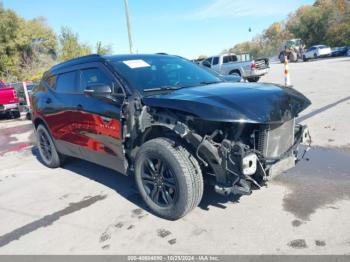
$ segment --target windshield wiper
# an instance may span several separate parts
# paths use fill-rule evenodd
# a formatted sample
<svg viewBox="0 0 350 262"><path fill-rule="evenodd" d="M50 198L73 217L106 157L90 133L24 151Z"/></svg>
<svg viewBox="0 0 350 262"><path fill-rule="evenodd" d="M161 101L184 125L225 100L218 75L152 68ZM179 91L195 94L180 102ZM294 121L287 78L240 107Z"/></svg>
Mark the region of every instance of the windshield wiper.
<svg viewBox="0 0 350 262"><path fill-rule="evenodd" d="M180 86L160 86L162 87L150 88L142 90L145 92L149 92L164 91L173 90L177 90L183 88Z"/></svg>

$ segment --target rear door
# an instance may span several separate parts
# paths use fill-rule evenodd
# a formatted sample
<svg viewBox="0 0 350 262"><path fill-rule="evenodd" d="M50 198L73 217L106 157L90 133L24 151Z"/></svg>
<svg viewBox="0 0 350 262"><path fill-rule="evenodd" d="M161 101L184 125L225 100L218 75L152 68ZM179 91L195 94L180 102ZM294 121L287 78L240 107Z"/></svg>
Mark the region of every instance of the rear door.
<svg viewBox="0 0 350 262"><path fill-rule="evenodd" d="M77 147L77 142L78 138L76 134L77 130L76 122L77 118L76 101L78 98L78 71L73 70L71 71L66 71L49 77L46 82L48 90L44 95L43 93L40 100L42 104L40 106L42 111L42 115L47 123L54 138L59 152L69 155L79 157L80 155L79 147Z"/></svg>
<svg viewBox="0 0 350 262"><path fill-rule="evenodd" d="M117 81L108 69L101 63L91 63L79 69L79 98L76 102L77 114L77 125L79 128L79 144L83 158L113 169L123 173L125 172L124 157L121 139L121 131L120 112L124 97L123 92ZM91 84L104 84L112 87L113 93L111 97L97 98L84 93L84 89Z"/></svg>

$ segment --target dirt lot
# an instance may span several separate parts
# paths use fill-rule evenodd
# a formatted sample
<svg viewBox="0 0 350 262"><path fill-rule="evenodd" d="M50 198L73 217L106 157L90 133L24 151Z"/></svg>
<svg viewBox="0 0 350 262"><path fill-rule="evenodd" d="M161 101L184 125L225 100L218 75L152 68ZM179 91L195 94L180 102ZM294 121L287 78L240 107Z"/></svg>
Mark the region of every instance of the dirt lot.
<svg viewBox="0 0 350 262"><path fill-rule="evenodd" d="M187 253L200 254L350 254L350 72L350 57L290 64L291 78L294 87L312 99L312 106L302 114L298 120L310 125L314 148L308 152L305 159L295 168L269 183L268 187L255 191L252 195L239 198L233 196L226 198L217 195L208 187L200 206L184 218L174 222L163 220L147 212L135 189L132 178L123 176L105 168L78 160L72 160L63 168L52 170L43 166L37 158L38 153L35 147L28 147L34 140L30 122L22 120L12 121L0 120L0 235L0 254L183 254ZM271 72L261 80L267 82L283 83L283 65L271 64Z"/></svg>

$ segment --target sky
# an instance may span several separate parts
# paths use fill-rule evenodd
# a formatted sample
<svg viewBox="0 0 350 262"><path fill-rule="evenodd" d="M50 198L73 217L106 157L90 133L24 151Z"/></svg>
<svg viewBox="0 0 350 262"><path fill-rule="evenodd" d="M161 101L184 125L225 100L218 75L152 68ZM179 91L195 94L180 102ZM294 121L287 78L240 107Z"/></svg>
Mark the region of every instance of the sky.
<svg viewBox="0 0 350 262"><path fill-rule="evenodd" d="M189 58L195 58L201 55L214 55L240 42L249 40L257 34L261 32L274 22L282 20L299 7L306 4L312 4L314 0L186 0L129 0L129 6L134 52L143 53L153 53L162 52L179 55ZM94 47L98 40L104 44L112 46L114 54L123 54L129 52L129 45L126 24L124 4L124 0L2 0L5 8L11 9L26 19L30 19L40 16L46 18L49 25L59 34L61 26L67 26L78 33L81 41Z"/></svg>

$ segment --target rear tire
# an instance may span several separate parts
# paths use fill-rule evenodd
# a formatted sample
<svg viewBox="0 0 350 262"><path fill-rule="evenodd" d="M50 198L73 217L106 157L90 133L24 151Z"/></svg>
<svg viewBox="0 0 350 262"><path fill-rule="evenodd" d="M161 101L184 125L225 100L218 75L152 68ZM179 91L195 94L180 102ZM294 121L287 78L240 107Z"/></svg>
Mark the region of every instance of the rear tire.
<svg viewBox="0 0 350 262"><path fill-rule="evenodd" d="M239 70L234 70L230 72L229 75L237 75L241 77L241 74Z"/></svg>
<svg viewBox="0 0 350 262"><path fill-rule="evenodd" d="M252 78L247 78L248 82L258 82L260 78L261 77L250 77Z"/></svg>
<svg viewBox="0 0 350 262"><path fill-rule="evenodd" d="M184 216L198 205L201 200L203 192L203 179L200 167L196 159L181 145L176 145L172 140L165 138L157 138L149 141L142 145L136 156L135 165L135 178L138 189L143 199L149 208L157 215L166 219L175 220Z"/></svg>
<svg viewBox="0 0 350 262"><path fill-rule="evenodd" d="M42 162L48 167L52 168L56 168L62 165L64 161L64 156L59 154L54 143L52 138L48 131L44 125L41 124L37 127L36 132L37 140L37 144Z"/></svg>

